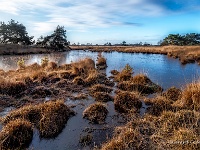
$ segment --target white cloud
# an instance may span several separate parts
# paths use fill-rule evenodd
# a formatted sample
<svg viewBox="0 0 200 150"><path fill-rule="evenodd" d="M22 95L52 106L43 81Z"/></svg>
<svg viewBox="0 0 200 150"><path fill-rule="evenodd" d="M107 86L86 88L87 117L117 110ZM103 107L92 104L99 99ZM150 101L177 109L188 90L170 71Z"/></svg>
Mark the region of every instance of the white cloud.
<svg viewBox="0 0 200 150"><path fill-rule="evenodd" d="M10 18L18 21L24 24L27 24L31 27L27 27L30 29L29 34L37 37L40 35L48 34L50 32L54 30L57 25L61 25L65 27L70 30L79 30L84 31L90 28L102 27L106 27L116 25L137 25L138 22L133 21L135 16L156 16L163 13L164 11L163 9L154 4L146 2L147 0L111 0L101 0L97 1L91 0L56 0L52 1L46 0L38 0L40 1L32 0L1 0L0 14L10 14ZM129 16L133 19L129 20L124 19ZM0 20L4 17L0 16Z"/></svg>

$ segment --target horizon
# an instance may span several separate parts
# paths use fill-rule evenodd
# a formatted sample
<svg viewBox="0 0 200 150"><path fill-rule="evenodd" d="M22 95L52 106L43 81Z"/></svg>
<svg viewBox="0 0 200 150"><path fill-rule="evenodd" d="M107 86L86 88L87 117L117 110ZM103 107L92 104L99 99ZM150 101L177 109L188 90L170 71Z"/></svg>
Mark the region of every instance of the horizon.
<svg viewBox="0 0 200 150"><path fill-rule="evenodd" d="M185 0L180 1L176 0L165 0L161 1L153 0L128 0L125 2L121 0L99 1L92 1L88 0L84 1L76 0L59 0L51 2L44 0L37 2L30 0L28 2L24 0L9 0L11 1L2 0L0 10L1 13L0 20L6 23L12 19L21 23L25 26L29 36L33 36L36 41L41 35L45 36L53 33L57 25L64 26L67 31L67 39L72 44L85 44L89 43L102 45L106 43L118 44L125 40L127 44L133 44L141 42L155 45L169 34L177 34L196 33L200 32L200 22L199 18L200 14L200 1L196 0L187 1Z"/></svg>

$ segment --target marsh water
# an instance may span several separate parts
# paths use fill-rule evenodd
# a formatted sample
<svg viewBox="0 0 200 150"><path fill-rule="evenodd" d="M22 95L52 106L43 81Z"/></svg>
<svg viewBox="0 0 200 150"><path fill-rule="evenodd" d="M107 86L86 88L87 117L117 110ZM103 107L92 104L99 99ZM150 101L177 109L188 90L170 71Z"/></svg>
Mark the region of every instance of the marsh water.
<svg viewBox="0 0 200 150"><path fill-rule="evenodd" d="M63 64L77 61L86 57L89 57L96 61L97 57L100 55L104 56L107 60L108 67L104 70L108 77L111 76L110 71L114 69L118 70L122 70L127 63L133 68L134 74L142 73L147 75L152 81L160 85L165 89L174 86L181 88L186 84L191 82L199 78L200 68L197 64L191 64L183 65L176 59L170 58L165 55L154 54L128 53L124 53L114 52L110 53L102 52L102 53L79 50L75 50L77 51L72 51L59 53L49 54L42 54L11 56L0 56L0 68L6 70L17 69L17 61L23 58L27 65L35 63L35 62L40 64L42 58L48 57L50 61L56 62L59 64ZM33 140L29 148L30 149L47 150L45 149L52 150L83 149L93 148L108 140L112 135L113 131L116 126L123 125L124 121L123 117L114 110L113 102L109 102L106 104L109 111L107 118L104 124L98 125L91 124L87 120L82 118L82 113L86 107L95 102L89 95L88 100L66 100L66 104L70 106L76 105L72 109L76 112L75 116L70 118L62 132L56 138L47 140L48 139L40 139L37 131L35 129ZM79 142L81 138L88 135L93 137L92 142L89 146L85 146Z"/></svg>
<svg viewBox="0 0 200 150"><path fill-rule="evenodd" d="M110 70L114 69L119 70L123 69L126 64L129 64L134 70L135 74L141 73L146 74L152 81L157 83L165 89L174 86L181 88L187 83L191 82L199 77L200 71L200 67L197 63L192 64L182 65L181 64L178 59L170 58L165 55L155 54L128 53L111 52L111 53L102 52L101 55L107 59L107 63L108 67L105 70L107 76L110 76ZM5 56L0 56L0 68L5 70L16 69L17 67L17 61L22 58L25 60L25 64L31 64L36 62L40 64L43 57L48 57L50 61L56 62L60 64L68 63L77 61L86 57L90 57L94 60L96 60L99 54L98 52L93 52L80 50L71 51L67 52L50 54L35 54L31 55Z"/></svg>

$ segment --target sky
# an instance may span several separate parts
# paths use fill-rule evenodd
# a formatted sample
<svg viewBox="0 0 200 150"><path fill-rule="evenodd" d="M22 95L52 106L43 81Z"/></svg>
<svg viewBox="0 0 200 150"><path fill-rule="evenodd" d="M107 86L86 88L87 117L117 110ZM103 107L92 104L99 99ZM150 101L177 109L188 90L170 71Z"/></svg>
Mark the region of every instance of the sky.
<svg viewBox="0 0 200 150"><path fill-rule="evenodd" d="M84 44L88 43L97 44L104 44L108 42L113 44L122 43L122 41L126 41L126 43L133 43L146 42L152 44L156 44L169 34L177 34L196 33L200 33L200 0L38 0L0 0L0 21L4 21L6 23L12 19L21 23L26 27L29 36L34 36L36 41L42 34L43 36L50 35L54 31L57 25L64 26L67 31L67 39L71 44L76 43Z"/></svg>

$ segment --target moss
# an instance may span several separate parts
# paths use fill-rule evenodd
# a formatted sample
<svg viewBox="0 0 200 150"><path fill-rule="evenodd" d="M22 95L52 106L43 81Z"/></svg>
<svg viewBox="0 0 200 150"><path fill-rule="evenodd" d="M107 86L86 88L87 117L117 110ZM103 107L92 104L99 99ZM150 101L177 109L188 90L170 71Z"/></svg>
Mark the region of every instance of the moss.
<svg viewBox="0 0 200 150"><path fill-rule="evenodd" d="M27 121L19 119L13 121L11 121L5 126L3 128L1 132L0 133L0 146L2 150L13 149L11 150L18 149L23 149L28 148L28 147L32 140L33 136L33 129L31 123Z"/></svg>

